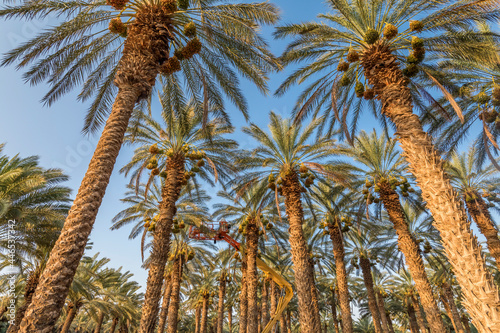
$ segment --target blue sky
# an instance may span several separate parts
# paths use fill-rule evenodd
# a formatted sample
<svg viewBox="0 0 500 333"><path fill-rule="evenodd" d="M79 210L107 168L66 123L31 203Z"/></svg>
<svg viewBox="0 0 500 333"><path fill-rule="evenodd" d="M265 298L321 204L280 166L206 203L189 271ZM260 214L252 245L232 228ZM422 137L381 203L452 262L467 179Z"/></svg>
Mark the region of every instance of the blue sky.
<svg viewBox="0 0 500 333"><path fill-rule="evenodd" d="M50 108L44 107L38 102L49 88L44 83L33 88L23 83L21 72L11 66L0 69L0 98L2 102L0 128L0 142L6 142L5 152L10 156L19 153L23 156L38 155L44 167L61 167L71 178L68 184L75 194L87 167L98 139L98 135L84 136L81 131L87 106L76 101L77 90L65 96ZM141 266L140 239L128 240L129 228L114 231L110 231L111 219L125 207L120 201L124 193L127 180L117 172L131 157L132 147L123 147L121 151L112 177L98 215L91 237L94 249L87 254L98 252L111 259L110 266L121 267L134 273L136 281L145 286L147 273ZM266 126L268 118L267 114L271 109L285 117L291 111L301 87L293 89L283 97L263 96L250 84L243 82L242 89L248 98L251 120L261 126ZM28 22L0 21L0 53L4 53L33 36L41 29L56 23L54 19L48 19L43 22ZM326 7L322 1L277 0L273 2L280 7L282 12L282 22L297 22L313 20L317 14L325 11ZM283 41L274 41L271 36L272 28L265 28L263 32L275 54L280 54L287 42ZM269 85L273 92L290 72L288 68L284 72L272 75ZM233 124L238 128L245 125L244 119L235 108L228 104L228 112L232 114ZM360 125L365 131L371 131L374 123L368 116ZM236 137L244 148L249 144L246 137L237 132Z"/></svg>

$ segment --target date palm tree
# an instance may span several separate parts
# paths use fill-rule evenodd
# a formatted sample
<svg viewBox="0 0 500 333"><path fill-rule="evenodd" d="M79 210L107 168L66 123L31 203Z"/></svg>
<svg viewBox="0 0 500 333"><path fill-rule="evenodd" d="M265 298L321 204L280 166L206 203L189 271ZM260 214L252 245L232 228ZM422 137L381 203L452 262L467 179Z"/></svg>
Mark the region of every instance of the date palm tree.
<svg viewBox="0 0 500 333"><path fill-rule="evenodd" d="M495 259L497 268L500 269L500 240L498 236L498 229L489 212L490 208L496 208L498 200L497 195L498 187L500 184L497 174L499 171L491 164L484 167L480 164L479 152L477 148L471 147L467 153L453 153L447 165L447 171L451 178L452 184L463 200L469 214L478 227L480 231L486 238L487 246L491 255Z"/></svg>
<svg viewBox="0 0 500 333"><path fill-rule="evenodd" d="M496 47L491 42L492 34L476 28L476 22L494 21L500 13L498 2L487 0L450 1L399 0L395 1L381 0L366 2L351 0L329 0L328 3L331 13L319 16L325 23L292 24L278 28L274 36L280 38L294 35L295 39L289 46L282 57L285 63L309 61L305 66L296 70L278 89L278 93L283 93L291 86L308 78L315 80L303 91L296 112L297 120L301 119L311 111L316 114L324 110L336 114L325 119L331 119L330 128L336 120L341 122L347 137L351 139L348 128L355 130L359 114L365 104L371 105L375 116L385 124L386 120L380 114L388 118L395 127L398 140L428 208L432 214L443 241L444 248L464 293L464 304L478 329L487 332L500 331L499 292L486 267L478 244L472 233L464 208L445 173L443 162L431 139L424 130L419 117L413 112L414 106L421 108L425 104L419 95L432 100L432 96L420 87L431 85L440 88L450 101L452 96L445 88L448 82L445 72L436 70L436 60L468 58L490 64L497 61ZM348 112L354 118L354 122L348 125ZM372 99L379 100L381 104L376 104Z"/></svg>
<svg viewBox="0 0 500 333"><path fill-rule="evenodd" d="M398 245L405 258L405 262L414 280L424 308L427 315L432 332L443 332L445 328L440 316L440 312L433 294L432 287L427 276L419 245L410 231L407 217L401 203L401 196L407 197L412 189L407 179L406 164L396 147L396 141L388 139L386 135L378 136L375 131L369 134L363 131L355 139L354 146L344 146L344 153L354 159L361 166L358 170L360 177L366 176L366 182L364 191L368 203L381 202L388 214L388 219L393 225L398 237Z"/></svg>
<svg viewBox="0 0 500 333"><path fill-rule="evenodd" d="M309 259L309 253L303 231L304 214L302 200L302 196L309 191L305 188L312 186L317 176L328 177L335 180L344 181L346 177L340 172L334 172L321 164L325 157L334 154L333 140L325 137L320 137L313 141L312 137L320 124L319 120L314 121L304 128L298 125L293 125L289 119L284 119L272 112L270 114L269 134L255 124L242 130L258 142L258 147L250 151L244 151L238 159L238 163L241 169L247 171L238 180L237 193L243 193L250 186L268 187L273 191L278 204L279 197L283 195L289 226L289 239L294 267L295 277L300 313L300 323L302 332L320 332L320 320L317 305L313 304L316 291L314 285L313 268Z"/></svg>
<svg viewBox="0 0 500 333"><path fill-rule="evenodd" d="M168 257L172 227L177 210L176 204L183 188L190 181L196 182L195 174L200 173L200 178L214 185L213 177L217 179L226 180L232 169L229 158L230 152L238 146L234 140L227 139L223 136L232 132L232 127L227 125L223 120L210 120L203 127L203 116L201 112L197 112L196 104L192 102L184 105L182 109L173 110L173 105L163 104L162 123L158 122L148 115L138 112L133 117L130 130L125 137L125 141L139 145L129 163L121 169L127 176L131 171L131 183L138 183L146 169L152 170L148 176L148 183L156 176L164 178L158 216L155 222L155 229L149 265L148 279L145 300L142 310L141 329L145 332L153 332L158 313L164 270Z"/></svg>
<svg viewBox="0 0 500 333"><path fill-rule="evenodd" d="M48 82L51 88L43 100L48 105L79 84L83 84L79 100L94 100L87 115L85 130L95 131L107 119L105 127L58 241L55 246L32 303L22 324L21 332L50 331L60 313L90 233L107 186L126 130L135 105L149 96L159 73L172 83L184 78L189 91L207 111L210 104L215 105L217 110L223 112L223 95L227 97L246 114L246 105L238 86L238 72L249 79L261 90L266 91L266 70L277 68L276 62L268 52L266 44L258 34L260 26L276 22L278 18L277 8L270 3L236 4L215 1L193 0L189 1L159 0L70 2L58 0L49 2L39 1L5 5L0 12L1 17L27 20L42 19L51 14L59 16L61 23L42 32L34 38L8 53L3 60L3 65L18 63L20 68L27 68L25 79L32 83ZM174 89L169 88L170 94L177 95ZM111 101L116 93L115 100L111 109Z"/></svg>

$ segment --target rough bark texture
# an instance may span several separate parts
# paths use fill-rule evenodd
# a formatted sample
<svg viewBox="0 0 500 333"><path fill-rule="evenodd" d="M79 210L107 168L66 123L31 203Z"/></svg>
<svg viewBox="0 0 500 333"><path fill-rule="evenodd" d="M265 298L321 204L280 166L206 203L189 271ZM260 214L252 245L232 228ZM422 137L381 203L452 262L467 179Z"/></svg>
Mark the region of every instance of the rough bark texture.
<svg viewBox="0 0 500 333"><path fill-rule="evenodd" d="M292 328L291 315L290 310L287 310L287 332L290 333L292 332Z"/></svg>
<svg viewBox="0 0 500 333"><path fill-rule="evenodd" d="M112 324L110 328L110 333L114 333L118 322L118 320L115 316L115 318L113 318Z"/></svg>
<svg viewBox="0 0 500 333"><path fill-rule="evenodd" d="M200 329L200 333L207 333L208 325L208 310L209 296L204 296L203 299L202 311L201 318Z"/></svg>
<svg viewBox="0 0 500 333"><path fill-rule="evenodd" d="M263 281L261 290L262 316L262 327L264 328L270 320L270 315L268 299L269 293L268 282L265 278ZM271 297L272 299L272 294Z"/></svg>
<svg viewBox="0 0 500 333"><path fill-rule="evenodd" d="M68 312L65 321L61 330L60 333L68 333L70 329L71 325L75 318L79 310L82 305L81 303L74 304L70 302L68 305Z"/></svg>
<svg viewBox="0 0 500 333"><path fill-rule="evenodd" d="M412 295L412 302L415 312L416 319L420 329L423 333L427 332L426 328L426 324L423 315L422 317L422 313L420 310L420 306L417 299L416 299L415 295Z"/></svg>
<svg viewBox="0 0 500 333"><path fill-rule="evenodd" d="M167 329L167 333L177 333L178 316L178 312L180 304L180 289L182 281L183 270L184 262L184 256L180 255L175 259L173 268L172 273L172 290L170 298L170 302L168 312L169 313L168 320Z"/></svg>
<svg viewBox="0 0 500 333"><path fill-rule="evenodd" d="M152 250L150 256L150 260L146 292L142 309L140 329L139 333L153 333L155 327L159 310L159 304L166 264L169 256L171 239L171 232L173 221L176 211L176 203L181 192L185 169L184 165L185 161L184 155L180 153L168 158L166 168L167 174L162 191L162 200L159 207L159 213L160 217L154 232ZM173 314L169 308L169 314Z"/></svg>
<svg viewBox="0 0 500 333"><path fill-rule="evenodd" d="M455 303L452 290L449 284L445 282L442 286L442 288L444 293L445 299L449 305L452 317L449 318L454 322L455 331L459 333L465 333L465 331L462 325L461 318Z"/></svg>
<svg viewBox="0 0 500 333"><path fill-rule="evenodd" d="M376 290L376 295L377 305L381 319L382 327L384 332L389 332L393 333L390 328L388 322L384 301L382 296L380 292Z"/></svg>
<svg viewBox="0 0 500 333"><path fill-rule="evenodd" d="M411 94L407 85L409 80L404 77L395 57L388 46L381 40L365 50L361 58L361 62L366 77L372 86L377 97L382 102L382 112L395 124L397 131L397 136L411 169L422 192L422 196L434 219L434 225L440 233L446 254L452 266L458 282L462 288L464 299L462 303L468 311L477 329L482 332L500 332L500 299L498 290L486 266L477 241L470 228L466 213L461 201L457 196L444 170L443 161L434 146L430 137L424 131L418 116L414 114Z"/></svg>
<svg viewBox="0 0 500 333"><path fill-rule="evenodd" d="M445 327L441 317L440 312L433 294L432 287L428 279L419 246L411 233L397 192L391 188L390 184L386 181L379 184L380 190L379 194L383 204L398 236L398 244L399 248L404 255L406 263L408 267L412 277L415 282L415 287L420 296L422 305L427 316L432 333L440 333L445 332Z"/></svg>
<svg viewBox="0 0 500 333"><path fill-rule="evenodd" d="M9 326L7 333L11 333L18 332L21 323L24 317L26 311L32 301L33 296L37 287L39 283L39 279L42 271L41 267L38 267L29 277L27 281L25 286L24 299L24 304L16 310L14 321L14 324ZM2 317L0 314L0 318Z"/></svg>
<svg viewBox="0 0 500 333"><path fill-rule="evenodd" d="M195 312L195 333L200 333L201 315L202 307L199 305L197 305Z"/></svg>
<svg viewBox="0 0 500 333"><path fill-rule="evenodd" d="M376 300L372 275L370 262L370 260L362 256L360 258L360 269L361 267L364 283L367 291L368 299L368 304L370 312L371 312L376 333L382 333L382 328L380 322L381 321Z"/></svg>
<svg viewBox="0 0 500 333"><path fill-rule="evenodd" d="M331 289L331 295L330 302L332 313L332 318L334 322L335 333L340 333L339 320L338 322L337 311L337 304L336 299L335 290L332 286Z"/></svg>
<svg viewBox="0 0 500 333"><path fill-rule="evenodd" d="M410 329L412 333L419 333L419 328L415 314L415 310L411 302L409 300L407 303L407 312L409 317Z"/></svg>
<svg viewBox="0 0 500 333"><path fill-rule="evenodd" d="M232 333L233 321L233 307L231 303L228 307L228 328L230 333Z"/></svg>
<svg viewBox="0 0 500 333"><path fill-rule="evenodd" d="M165 326L168 315L169 309L170 298L172 290L172 286L171 279L172 273L170 273L165 277L164 282L164 292L163 296L161 309L159 319L158 329L158 333L163 333L165 329Z"/></svg>
<svg viewBox="0 0 500 333"><path fill-rule="evenodd" d="M345 253L342 234L340 228L340 224L337 217L337 224L330 224L328 228L331 240L333 245L333 249L337 282L339 303L341 312L341 324L343 333L353 333L353 325L351 311L350 307L349 292L347 278L348 277L344 260Z"/></svg>
<svg viewBox="0 0 500 333"><path fill-rule="evenodd" d="M270 318L274 317L275 314L277 309L278 301L278 289L279 289L275 282L271 279L270 281L269 279L270 289ZM276 325L274 331L278 331L278 329ZM282 317L279 318L282 319ZM281 325L281 320L280 323Z"/></svg>
<svg viewBox="0 0 500 333"><path fill-rule="evenodd" d="M280 318L280 320L279 333L287 333L287 324L286 317L283 313ZM278 330L277 331L278 333Z"/></svg>
<svg viewBox="0 0 500 333"><path fill-rule="evenodd" d="M246 333L247 331L248 306L247 299L248 294L247 285L247 270L246 257L243 256L241 266L241 291L239 301L240 299L239 314L239 333Z"/></svg>
<svg viewBox="0 0 500 333"><path fill-rule="evenodd" d="M313 300L312 305L315 307L314 312L317 316L316 320L319 324L321 328L321 319L319 305L318 295L318 291L316 287L315 267L315 263L314 259L310 258L309 261L312 268L312 280L313 282L311 286L311 293Z"/></svg>
<svg viewBox="0 0 500 333"><path fill-rule="evenodd" d="M497 268L500 270L500 240L498 236L498 232L495 224L492 219L487 206L485 202L479 193L475 193L476 199L472 201L466 202L467 209L469 213L478 227L481 233L485 236L488 248L490 253L495 260Z"/></svg>
<svg viewBox="0 0 500 333"><path fill-rule="evenodd" d="M256 263L258 247L258 229L254 220L250 220L246 228L247 234L247 245L246 249L247 265L247 272L246 276L247 282L247 302L248 306L247 333L258 332L258 326L259 322L258 317L259 312L258 301L258 284L257 267Z"/></svg>
<svg viewBox="0 0 500 333"><path fill-rule="evenodd" d="M128 35L115 79L115 83L119 89L112 110L98 144L59 237L51 253L32 301L21 324L20 333L47 333L51 332L60 314L94 223L120 149L127 126L135 104L141 99L147 98L155 81L161 64L168 58L169 28L171 24L169 13L165 13L163 7L149 6L137 13L135 19L128 27Z"/></svg>
<svg viewBox="0 0 500 333"><path fill-rule="evenodd" d="M224 274L219 280L219 290L218 311L217 333L223 333L224 313L226 290L226 275Z"/></svg>
<svg viewBox="0 0 500 333"><path fill-rule="evenodd" d="M303 211L301 199L301 187L296 171L291 171L284 177L282 186L285 199L286 212L289 219L289 241L291 248L292 259L294 267L295 281L297 293L299 314L299 320L302 333L317 333L322 329L317 319L319 315L316 311L318 307L314 302L314 297L312 293L314 285L313 270L309 260L310 256L303 232L302 226L303 222Z"/></svg>
<svg viewBox="0 0 500 333"><path fill-rule="evenodd" d="M100 311L96 325L95 330L94 328L94 333L100 333L104 319L104 312Z"/></svg>

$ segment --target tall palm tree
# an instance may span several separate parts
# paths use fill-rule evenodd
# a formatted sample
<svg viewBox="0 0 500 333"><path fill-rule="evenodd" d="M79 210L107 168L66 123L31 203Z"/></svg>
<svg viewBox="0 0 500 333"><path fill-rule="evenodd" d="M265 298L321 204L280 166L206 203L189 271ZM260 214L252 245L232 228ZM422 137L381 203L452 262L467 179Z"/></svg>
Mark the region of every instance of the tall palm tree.
<svg viewBox="0 0 500 333"><path fill-rule="evenodd" d="M50 330L59 315L90 233L107 186L130 118L135 105L148 97L160 73L173 83L180 78L173 73L180 70L188 85L191 94L198 97L199 104L207 106L212 103L223 113L222 94L226 94L246 115L246 106L238 86L237 72L241 73L265 92L266 71L277 66L258 33L260 25L272 24L278 20L277 8L268 3L229 4L212 1L181 1L178 6L176 0L144 0L130 1L114 0L94 2L68 2L64 0L58 0L51 2L24 2L18 5L6 5L0 12L1 17L27 20L43 18L50 13L58 16L62 23L43 32L31 40L8 53L2 64L20 63L21 68L30 65L25 78L32 83L49 82L51 89L44 98L45 103L50 104L78 84L83 83L83 89L79 96L81 100L94 99L88 114L85 129L95 131L105 121L113 95L117 93L103 132L59 239L55 246L37 292L22 325L22 332Z"/></svg>
<svg viewBox="0 0 500 333"><path fill-rule="evenodd" d="M177 211L176 203L184 186L199 172L202 178L210 184L214 183L211 178L225 180L232 169L230 165L229 154L238 146L235 141L224 138L224 135L231 133L233 129L221 120L210 120L203 127L204 117L200 112L196 112L197 108L195 103L191 102L176 111L171 103L163 103L162 123L157 122L153 117L139 112L135 114L131 124L131 128L125 137L126 142L135 143L139 145L129 163L121 169L127 174L132 171L132 182L138 183L145 169L150 169L149 182L156 176L161 176L164 180L158 217L155 223L155 231L149 265L148 279L145 300L142 310L141 329L145 332L153 332L159 309L159 304L165 265L168 258L171 233L175 216Z"/></svg>
<svg viewBox="0 0 500 333"><path fill-rule="evenodd" d="M406 263L416 284L416 288L421 298L423 306L428 317L432 332L443 332L445 328L428 278L426 273L423 259L417 241L410 231L406 215L401 204L401 195L406 196L413 190L407 180L406 164L396 148L396 141L388 139L386 135L378 136L374 130L370 135L363 131L355 139L354 146L348 146L344 147L346 155L352 157L356 162L361 164L360 176L366 176L365 193L368 203L380 200L388 214L389 220L393 225L398 237L398 245L405 258Z"/></svg>
<svg viewBox="0 0 500 333"><path fill-rule="evenodd" d="M237 193L241 193L251 185L264 187L268 186L274 193L277 202L280 195L284 196L284 200L289 224L289 239L294 267L297 295L299 302L301 331L306 332L318 332L320 328L320 318L317 309L317 305L313 304L315 297L313 270L302 228L304 217L302 201L302 196L313 183L315 178L321 175L338 180L343 180L338 173L331 172L321 164L322 160L333 152L333 140L323 137L311 140L320 123L317 119L303 129L299 126L293 125L289 119L283 119L271 111L269 125L270 135L254 124L242 130L258 142L258 147L248 152L242 152L239 161L240 167L247 172L238 179Z"/></svg>
<svg viewBox="0 0 500 333"><path fill-rule="evenodd" d="M452 184L463 200L469 214L478 227L480 231L486 238L487 245L490 253L496 261L497 269L500 269L500 240L498 236L498 228L492 218L488 208L496 206L497 198L497 190L500 183L497 175L498 171L493 165L483 167L480 162L479 151L475 148L470 148L468 152L460 154L456 153L452 154L447 165L447 171L451 178Z"/></svg>
<svg viewBox="0 0 500 333"><path fill-rule="evenodd" d="M284 93L291 85L313 77L314 81L301 95L297 112L298 119L302 118L310 111L335 110L336 116L326 118L340 121L349 139L348 128L356 129L356 122L347 126L347 114L350 109L356 121L365 103L361 98L356 102L356 96L380 100L380 106L368 100L378 118L381 114L390 119L396 129L398 139L425 201L434 218L436 228L440 231L445 250L464 293L464 303L478 329L487 332L500 331L500 321L499 294L486 267L478 244L472 233L465 210L445 173L443 162L431 139L424 130L419 118L413 111L414 105L421 107L425 104L420 96L433 97L421 86L431 84L441 89L450 100L450 93L443 87L452 80L444 79L446 73L435 70L436 59L443 60L450 58L468 58L487 63L497 62L496 46L491 41L491 34L477 28L475 23L494 20L499 14L500 8L497 1L484 0L480 1L470 0L458 2L449 0L434 2L422 0L380 0L365 2L350 0L328 0L331 13L320 16L326 23L309 23L288 25L277 29L276 37L296 36L282 57L286 64L306 60L311 62L294 72L279 88L278 93ZM337 104L344 111L341 116ZM420 32L424 33L421 37L415 36ZM426 54L430 56L423 62ZM411 50L409 56L405 50ZM406 68L400 68L406 62Z"/></svg>

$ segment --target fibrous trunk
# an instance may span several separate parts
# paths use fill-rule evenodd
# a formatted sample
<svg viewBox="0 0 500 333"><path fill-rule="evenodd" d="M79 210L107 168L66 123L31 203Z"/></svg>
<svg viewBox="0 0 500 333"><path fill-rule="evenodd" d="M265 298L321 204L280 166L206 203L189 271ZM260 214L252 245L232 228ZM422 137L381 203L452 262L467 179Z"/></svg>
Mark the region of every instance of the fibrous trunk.
<svg viewBox="0 0 500 333"><path fill-rule="evenodd" d="M118 322L118 318L114 317L110 328L110 333L114 333Z"/></svg>
<svg viewBox="0 0 500 333"><path fill-rule="evenodd" d="M201 316L202 308L199 304L196 306L195 315L195 333L200 333Z"/></svg>
<svg viewBox="0 0 500 333"><path fill-rule="evenodd" d="M171 298L168 311L169 315L168 318L167 333L177 333L178 316L178 312L180 304L180 289L182 280L184 261L184 255L179 255L174 262L172 273L172 287Z"/></svg>
<svg viewBox="0 0 500 333"><path fill-rule="evenodd" d="M226 292L226 277L224 273L223 276L220 277L219 282L219 290L218 311L217 333L223 333L224 313L224 308Z"/></svg>
<svg viewBox="0 0 500 333"><path fill-rule="evenodd" d="M168 260L170 249L172 224L176 211L176 203L182 189L182 182L184 178L184 155L179 153L168 158L166 168L167 173L162 190L162 200L159 206L159 219L156 225L153 236L152 249L150 256L150 260L146 291L142 311L140 327L140 333L152 333L155 327L159 309L159 304L166 264ZM173 315L169 310L170 314Z"/></svg>
<svg viewBox="0 0 500 333"><path fill-rule="evenodd" d="M396 126L398 139L404 152L405 157L422 192L422 196L434 219L434 225L440 233L444 249L463 292L463 304L470 314L474 324L480 332L500 332L500 299L498 290L485 264L477 239L473 234L464 208L461 201L452 187L449 178L445 173L442 160L435 148L430 137L424 131L421 123L417 115L413 114L413 102L408 84L409 80L403 75L396 58L387 44L382 40L364 51L361 60L365 75L382 105L382 111Z"/></svg>
<svg viewBox="0 0 500 333"><path fill-rule="evenodd" d="M462 325L461 318L455 303L452 290L449 284L445 282L446 283L443 283L442 287L444 294L445 302L447 302L452 316L450 318L453 322L455 329L456 332L461 333L465 333L465 331Z"/></svg>
<svg viewBox="0 0 500 333"><path fill-rule="evenodd" d="M475 193L476 199L470 201L466 201L467 210L477 225L480 231L486 238L487 246L492 257L495 259L497 268L500 270L500 240L498 236L498 231L495 224L492 219L485 201L482 199L478 193Z"/></svg>
<svg viewBox="0 0 500 333"><path fill-rule="evenodd" d="M344 261L345 253L342 235L339 220L336 216L335 223L329 225L329 231L331 242L332 240L335 263L339 303L340 303L342 331L346 333L353 333L353 325L350 305L348 284L347 279L348 277Z"/></svg>
<svg viewBox="0 0 500 333"><path fill-rule="evenodd" d="M334 322L335 333L340 333L339 320L338 322L337 311L337 307L335 293L335 288L331 287L331 291L332 295L331 296L330 303L332 311L332 318Z"/></svg>
<svg viewBox="0 0 500 333"><path fill-rule="evenodd" d="M247 299L248 307L247 332L258 332L258 328L259 322L258 317L259 313L258 302L258 282L257 267L256 263L258 247L258 229L255 220L251 220L248 224L246 229L247 235L247 246L246 250L247 264L247 273L246 277L247 281Z"/></svg>
<svg viewBox="0 0 500 333"><path fill-rule="evenodd" d="M172 288L171 277L172 273L170 273L165 277L164 282L164 290L162 303L159 320L158 329L158 333L163 333L165 329L165 326L168 315L170 299Z"/></svg>
<svg viewBox="0 0 500 333"><path fill-rule="evenodd" d="M398 236L398 244L399 248L404 255L406 263L408 267L412 277L415 282L415 286L420 296L422 305L429 321L431 332L436 333L440 333L445 332L445 327L441 317L440 311L435 300L431 285L428 279L419 246L409 229L403 209L401 205L398 193L393 189L387 181L380 183L380 197L391 221Z"/></svg>
<svg viewBox="0 0 500 333"><path fill-rule="evenodd" d="M246 256L243 256L241 266L241 291L239 299L240 300L239 315L239 333L247 333L247 323L248 305L247 300L248 296L247 289L247 271Z"/></svg>
<svg viewBox="0 0 500 333"><path fill-rule="evenodd" d="M68 333L70 329L71 325L77 314L81 306L81 304L79 303L73 304L71 301L68 305L68 312L65 321L61 330L60 333Z"/></svg>
<svg viewBox="0 0 500 333"><path fill-rule="evenodd" d="M100 333L103 321L104 321L104 312L100 311L96 325L94 332L95 333Z"/></svg>
<svg viewBox="0 0 500 333"><path fill-rule="evenodd" d="M376 291L376 295L378 310L379 308L379 313L381 317L383 329L385 332L394 333L394 331L392 327L389 323L388 313L386 312L384 299L380 291Z"/></svg>
<svg viewBox="0 0 500 333"><path fill-rule="evenodd" d="M296 171L290 170L284 179L282 187L285 198L285 204L286 210L289 220L289 240L294 268L295 278L299 308L299 320L302 333L317 333L322 329L317 319L320 314L315 312L318 308L318 304L313 304L314 298L312 293L314 285L313 272L313 268L310 263L310 256L303 232L302 226L303 222L303 211L301 199L301 187Z"/></svg>
<svg viewBox="0 0 500 333"><path fill-rule="evenodd" d="M232 321L233 315L233 307L231 303L228 307L228 328L230 333L232 333L232 327L233 319Z"/></svg>
<svg viewBox="0 0 500 333"><path fill-rule="evenodd" d="M368 303L369 309L373 319L373 323L375 328L375 333L382 333L382 328L380 322L380 315L379 313L375 295L374 286L371 269L371 265L369 259L361 255L360 260L360 265L362 272L364 283L367 291L368 299Z"/></svg>
<svg viewBox="0 0 500 333"><path fill-rule="evenodd" d="M269 289L268 288L268 284L265 278L264 278L262 283L261 294L261 299L262 307L261 312L262 310L262 328L266 327L266 326L270 319L269 305L268 302L268 293Z"/></svg>
<svg viewBox="0 0 500 333"><path fill-rule="evenodd" d="M208 316L209 296L204 296L203 299L202 311L201 316L201 324L200 322L201 329L201 333L207 333L208 325Z"/></svg>
<svg viewBox="0 0 500 333"><path fill-rule="evenodd" d="M115 80L118 91L114 104L86 173L67 217L60 235L53 248L30 305L21 324L20 333L51 333L62 310L76 271L83 254L105 192L131 116L137 102L149 96L160 66L168 57L170 35L168 14L150 6L145 6L142 10L136 14L135 20L128 26L128 32Z"/></svg>
<svg viewBox="0 0 500 333"><path fill-rule="evenodd" d="M18 332L21 323L24 317L26 310L31 303L34 294L37 287L39 283L39 279L42 271L42 269L39 265L36 270L32 272L26 283L25 287L24 298L24 304L16 310L14 321L14 324L9 326L7 333L11 333Z"/></svg>
<svg viewBox="0 0 500 333"><path fill-rule="evenodd" d="M419 333L419 328L415 314L415 310L410 300L407 303L407 311L409 318L410 327L411 333Z"/></svg>

